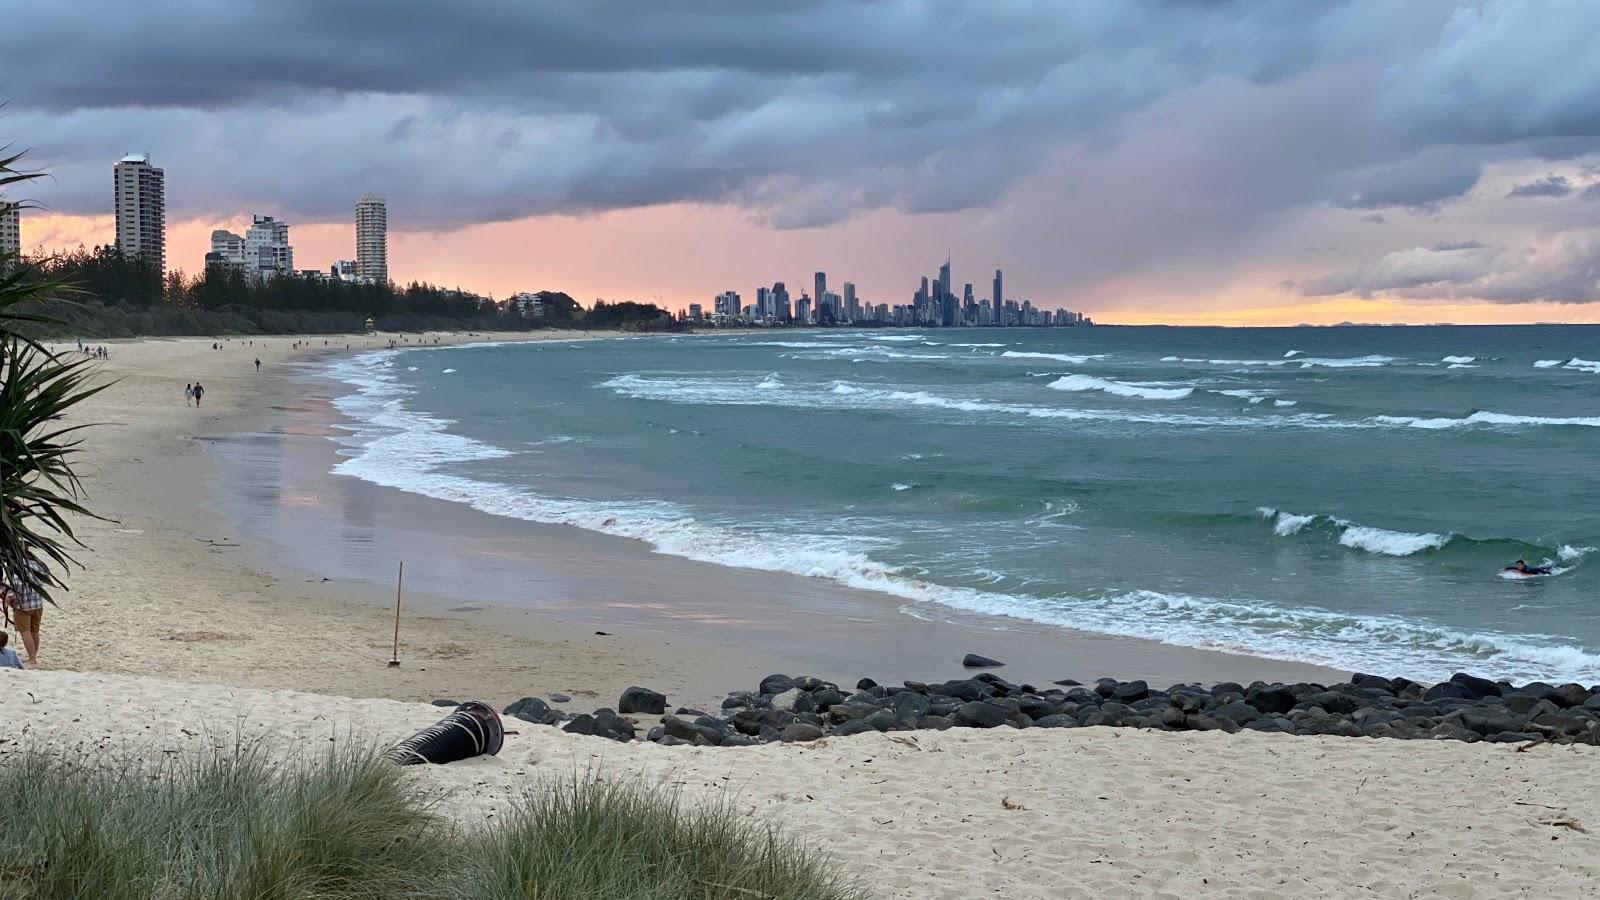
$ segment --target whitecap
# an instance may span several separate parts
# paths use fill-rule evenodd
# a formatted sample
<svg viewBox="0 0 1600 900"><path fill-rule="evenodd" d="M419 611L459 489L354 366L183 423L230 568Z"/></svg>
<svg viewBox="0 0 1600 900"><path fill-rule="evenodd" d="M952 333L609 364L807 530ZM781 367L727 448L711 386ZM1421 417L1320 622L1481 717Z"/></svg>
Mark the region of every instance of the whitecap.
<svg viewBox="0 0 1600 900"><path fill-rule="evenodd" d="M1383 424L1430 430L1475 426L1524 427L1539 426L1573 426L1600 427L1600 417L1553 417L1503 414L1485 411L1476 411L1462 418L1399 416L1382 415L1375 417L1373 421Z"/></svg>
<svg viewBox="0 0 1600 900"><path fill-rule="evenodd" d="M1303 352L1299 350L1288 350L1282 357L1286 359L1294 357L1301 354Z"/></svg>
<svg viewBox="0 0 1600 900"><path fill-rule="evenodd" d="M1557 360L1538 360L1533 363L1533 366L1537 368L1549 368L1558 366L1562 364L1563 360L1555 359Z"/></svg>
<svg viewBox="0 0 1600 900"><path fill-rule="evenodd" d="M1351 525L1344 530L1339 539L1341 545L1373 553L1392 556L1410 556L1422 551L1441 548L1451 539L1448 535L1433 533L1420 533L1398 532L1379 528Z"/></svg>
<svg viewBox="0 0 1600 900"><path fill-rule="evenodd" d="M1078 374L1063 377L1049 384L1050 388L1069 392L1092 391L1100 391L1120 396L1167 400L1186 398L1194 392L1192 387L1171 388L1149 387L1099 378L1092 376Z"/></svg>
<svg viewBox="0 0 1600 900"><path fill-rule="evenodd" d="M1474 362L1477 357L1467 356L1446 356L1441 358L1441 362L1455 364L1465 364Z"/></svg>
<svg viewBox="0 0 1600 900"><path fill-rule="evenodd" d="M443 374L455 373L457 370L453 368L446 368L442 370Z"/></svg>
<svg viewBox="0 0 1600 900"><path fill-rule="evenodd" d="M1048 359L1073 364L1083 364L1091 361L1105 358L1105 354L1087 355L1076 355L1021 351L1008 351L1001 352L1000 357L1006 358Z"/></svg>

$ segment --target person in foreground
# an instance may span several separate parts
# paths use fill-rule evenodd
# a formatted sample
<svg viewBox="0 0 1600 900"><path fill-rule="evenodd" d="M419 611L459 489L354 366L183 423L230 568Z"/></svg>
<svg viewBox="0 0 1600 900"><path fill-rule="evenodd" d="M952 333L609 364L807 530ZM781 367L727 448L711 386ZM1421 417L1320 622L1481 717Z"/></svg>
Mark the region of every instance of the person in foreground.
<svg viewBox="0 0 1600 900"><path fill-rule="evenodd" d="M13 574L0 588L0 609L6 622L12 624L21 636L29 667L36 667L40 637L40 627L44 602L42 596L19 576Z"/></svg>
<svg viewBox="0 0 1600 900"><path fill-rule="evenodd" d="M1506 571L1515 573L1521 575L1548 575L1552 573L1549 567L1529 567L1524 560L1519 559L1511 566L1507 567Z"/></svg>
<svg viewBox="0 0 1600 900"><path fill-rule="evenodd" d="M16 651L6 647L10 636L4 631L0 629L0 668L7 668L24 669L23 664Z"/></svg>

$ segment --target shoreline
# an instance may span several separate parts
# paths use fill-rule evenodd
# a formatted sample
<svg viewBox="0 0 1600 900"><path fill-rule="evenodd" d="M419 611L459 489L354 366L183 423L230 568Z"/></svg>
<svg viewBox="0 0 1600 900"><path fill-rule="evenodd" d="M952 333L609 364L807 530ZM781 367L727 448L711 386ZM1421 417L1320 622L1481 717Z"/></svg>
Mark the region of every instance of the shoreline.
<svg viewBox="0 0 1600 900"><path fill-rule="evenodd" d="M658 554L642 542L561 526L498 518L453 504L330 474L335 446L324 437L337 415L304 375L344 339L230 339L216 352L208 339L160 339L118 343L104 369L121 380L75 415L109 424L89 431L83 463L92 509L114 521L81 523L87 569L73 573L63 607L47 615L43 667L66 668L409 700L476 695L500 705L522 696L559 692L587 699L614 697L633 683L659 690L685 705L705 704L778 670L837 678L958 678L960 656L973 651L1012 662L1008 678L1146 677L1159 684L1191 680L1324 680L1342 673L1313 666L1016 624L1005 631L919 620L898 611L905 601L801 576L731 568ZM394 559L370 571L315 571L303 543L248 542L235 518L251 509L303 514L293 522L335 531L327 547L362 547L338 534L353 523L428 522L430 528L382 532L404 538L408 558L400 669L385 668L393 640ZM461 534L508 545L517 571L567 598L564 608L506 608L462 591L459 573L430 576L425 560L462 548ZM506 340L614 339L612 335L532 333L421 336L444 345ZM219 456L244 448L255 454L252 467L279 467L266 486L246 484ZM199 411L178 403L190 372L208 386L207 405ZM384 349L391 334L351 337L351 354ZM763 601L759 615L729 616L751 597ZM663 588L687 609L675 614L656 602ZM910 643L918 645L918 657L878 660ZM267 365L258 377L249 364L256 355Z"/></svg>

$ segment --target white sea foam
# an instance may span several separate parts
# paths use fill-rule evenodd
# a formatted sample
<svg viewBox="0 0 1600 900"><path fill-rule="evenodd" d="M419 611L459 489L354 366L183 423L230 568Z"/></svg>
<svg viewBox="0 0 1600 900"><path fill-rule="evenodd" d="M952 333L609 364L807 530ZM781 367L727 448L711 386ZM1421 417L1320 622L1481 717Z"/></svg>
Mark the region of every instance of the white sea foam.
<svg viewBox="0 0 1600 900"><path fill-rule="evenodd" d="M1274 521L1274 534L1281 536L1292 536L1317 519L1316 515L1301 515L1278 510L1268 507L1259 507L1258 511L1262 517Z"/></svg>
<svg viewBox="0 0 1600 900"><path fill-rule="evenodd" d="M1600 361L1588 360L1574 357L1568 360L1563 367L1564 368L1595 374L1600 374Z"/></svg>
<svg viewBox="0 0 1600 900"><path fill-rule="evenodd" d="M1595 547L1576 547L1572 545L1564 544L1558 548L1557 555L1560 560L1565 561L1574 561L1595 551Z"/></svg>
<svg viewBox="0 0 1600 900"><path fill-rule="evenodd" d="M1072 364L1083 364L1092 360L1105 359L1105 354L1081 355L1060 354L1025 351L1008 351L1001 352L1000 357L1006 358L1047 359Z"/></svg>
<svg viewBox="0 0 1600 900"><path fill-rule="evenodd" d="M1447 366L1448 369L1476 369L1478 366L1463 363L1453 363Z"/></svg>
<svg viewBox="0 0 1600 900"><path fill-rule="evenodd" d="M1276 360L1211 359L1191 358L1169 356L1161 359L1165 362L1179 362L1214 365L1241 366L1257 366L1280 367L1288 364L1289 360L1282 359Z"/></svg>
<svg viewBox="0 0 1600 900"><path fill-rule="evenodd" d="M760 389L769 390L783 387L778 373L774 372L769 374L760 382L755 386Z"/></svg>
<svg viewBox="0 0 1600 900"><path fill-rule="evenodd" d="M388 370L394 351L384 351L337 363L329 372L354 385L355 393L334 402L356 422L346 457L335 471L378 484L470 506L492 515L578 527L644 541L661 553L725 565L825 578L850 587L883 592L909 601L906 612L927 617L934 608L949 608L1087 631L1355 669L1380 669L1430 681L1463 668L1512 680L1600 681L1600 657L1544 636L1459 631L1421 619L1356 615L1247 599L1202 597L1142 590L1088 597L1020 595L940 585L847 548L844 538L798 541L756 530L724 528L698 519L693 512L671 503L643 500L604 502L539 496L522 487L455 475L459 462L507 456L508 451L447 431L451 423L406 409L406 392ZM879 392L851 387L862 394L945 400L911 392Z"/></svg>
<svg viewBox="0 0 1600 900"><path fill-rule="evenodd" d="M917 335L874 335L869 338L870 340L888 342L902 342L923 341L927 339L923 336Z"/></svg>
<svg viewBox="0 0 1600 900"><path fill-rule="evenodd" d="M1007 346L1003 343L952 343L947 346L955 347L972 348L997 348Z"/></svg>
<svg viewBox="0 0 1600 900"><path fill-rule="evenodd" d="M1342 533L1339 540L1341 545L1388 556L1409 556L1425 550L1440 549L1451 539L1449 535L1433 533L1410 533L1363 526L1348 526Z"/></svg>
<svg viewBox="0 0 1600 900"><path fill-rule="evenodd" d="M443 374L455 373L457 370L453 368L446 368L442 370Z"/></svg>
<svg viewBox="0 0 1600 900"><path fill-rule="evenodd" d="M1226 389L1222 390L1214 390L1213 393L1247 400L1250 404L1259 404L1267 399L1267 395L1255 390L1241 389Z"/></svg>
<svg viewBox="0 0 1600 900"><path fill-rule="evenodd" d="M1520 427L1543 426L1575 426L1600 427L1600 417L1560 417L1513 415L1482 411L1476 411L1467 416L1458 418L1399 416L1380 415L1374 418L1377 423L1429 430L1437 430L1475 426Z"/></svg>
<svg viewBox="0 0 1600 900"><path fill-rule="evenodd" d="M1557 360L1538 360L1533 363L1534 367L1539 368L1549 368L1562 365L1563 360L1555 359Z"/></svg>
<svg viewBox="0 0 1600 900"><path fill-rule="evenodd" d="M892 485L892 489L897 492L904 492L912 489L912 485L904 483L896 483Z"/></svg>
<svg viewBox="0 0 1600 900"><path fill-rule="evenodd" d="M1284 408L1296 406L1299 401L1280 399L1275 399L1273 403L1275 407Z"/></svg>
<svg viewBox="0 0 1600 900"><path fill-rule="evenodd" d="M1079 374L1063 377L1049 384L1050 388L1063 391L1075 392L1088 391L1101 391L1119 396L1169 400L1186 398L1192 394L1194 389L1190 387L1172 388L1147 387Z"/></svg>
<svg viewBox="0 0 1600 900"><path fill-rule="evenodd" d="M1347 358L1322 358L1304 357L1296 360L1302 368L1307 369L1316 367L1337 368L1361 368L1380 367L1395 361L1395 358L1381 355L1367 355L1367 356Z"/></svg>
<svg viewBox="0 0 1600 900"><path fill-rule="evenodd" d="M1284 355L1285 359L1291 358L1301 354L1303 352L1299 350L1288 350Z"/></svg>
<svg viewBox="0 0 1600 900"><path fill-rule="evenodd" d="M1458 364L1465 364L1474 362L1477 357L1467 356L1445 356L1440 360L1445 363Z"/></svg>

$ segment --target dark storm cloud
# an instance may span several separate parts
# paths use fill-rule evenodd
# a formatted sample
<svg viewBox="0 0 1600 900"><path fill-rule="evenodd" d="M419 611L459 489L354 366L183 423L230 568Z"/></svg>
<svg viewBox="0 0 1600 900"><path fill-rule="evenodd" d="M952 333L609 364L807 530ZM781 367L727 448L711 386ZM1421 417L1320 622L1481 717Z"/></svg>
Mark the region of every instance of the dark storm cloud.
<svg viewBox="0 0 1600 900"><path fill-rule="evenodd" d="M1021 180L1045 174L1059 214L1087 223L1072 267L1094 277L1192 255L1216 262L1284 210L1326 202L1369 213L1363 221L1383 222L1382 210L1435 211L1473 191L1487 162L1539 153L1579 155L1600 146L1600 77L1586 36L1600 30L1599 4L1554 0L1457 8L1455 0L1250 3L1140 0L1118 3L933 0L519 0L324 2L184 0L134 15L112 0L20 4L0 31L10 115L0 123L56 173L55 209L105 213L109 163L127 151L147 151L167 170L173 216L278 212L297 222L347 217L354 196L371 189L389 195L395 222L443 228L549 212L585 212L682 201L736 204L773 228L816 227L884 206L916 214L990 207Z"/></svg>
<svg viewBox="0 0 1600 900"><path fill-rule="evenodd" d="M1563 232L1536 246L1513 247L1492 245L1473 240L1440 243L1432 247L1418 247L1388 253L1373 262L1302 281L1299 292L1307 296L1341 295L1409 299L1458 298L1504 303L1552 302L1557 303L1586 303L1600 300L1600 232L1588 229Z"/></svg>
<svg viewBox="0 0 1600 900"><path fill-rule="evenodd" d="M1570 179L1562 175L1551 174L1531 182L1514 186L1507 194L1507 198L1548 197L1565 197L1573 191L1573 186Z"/></svg>

